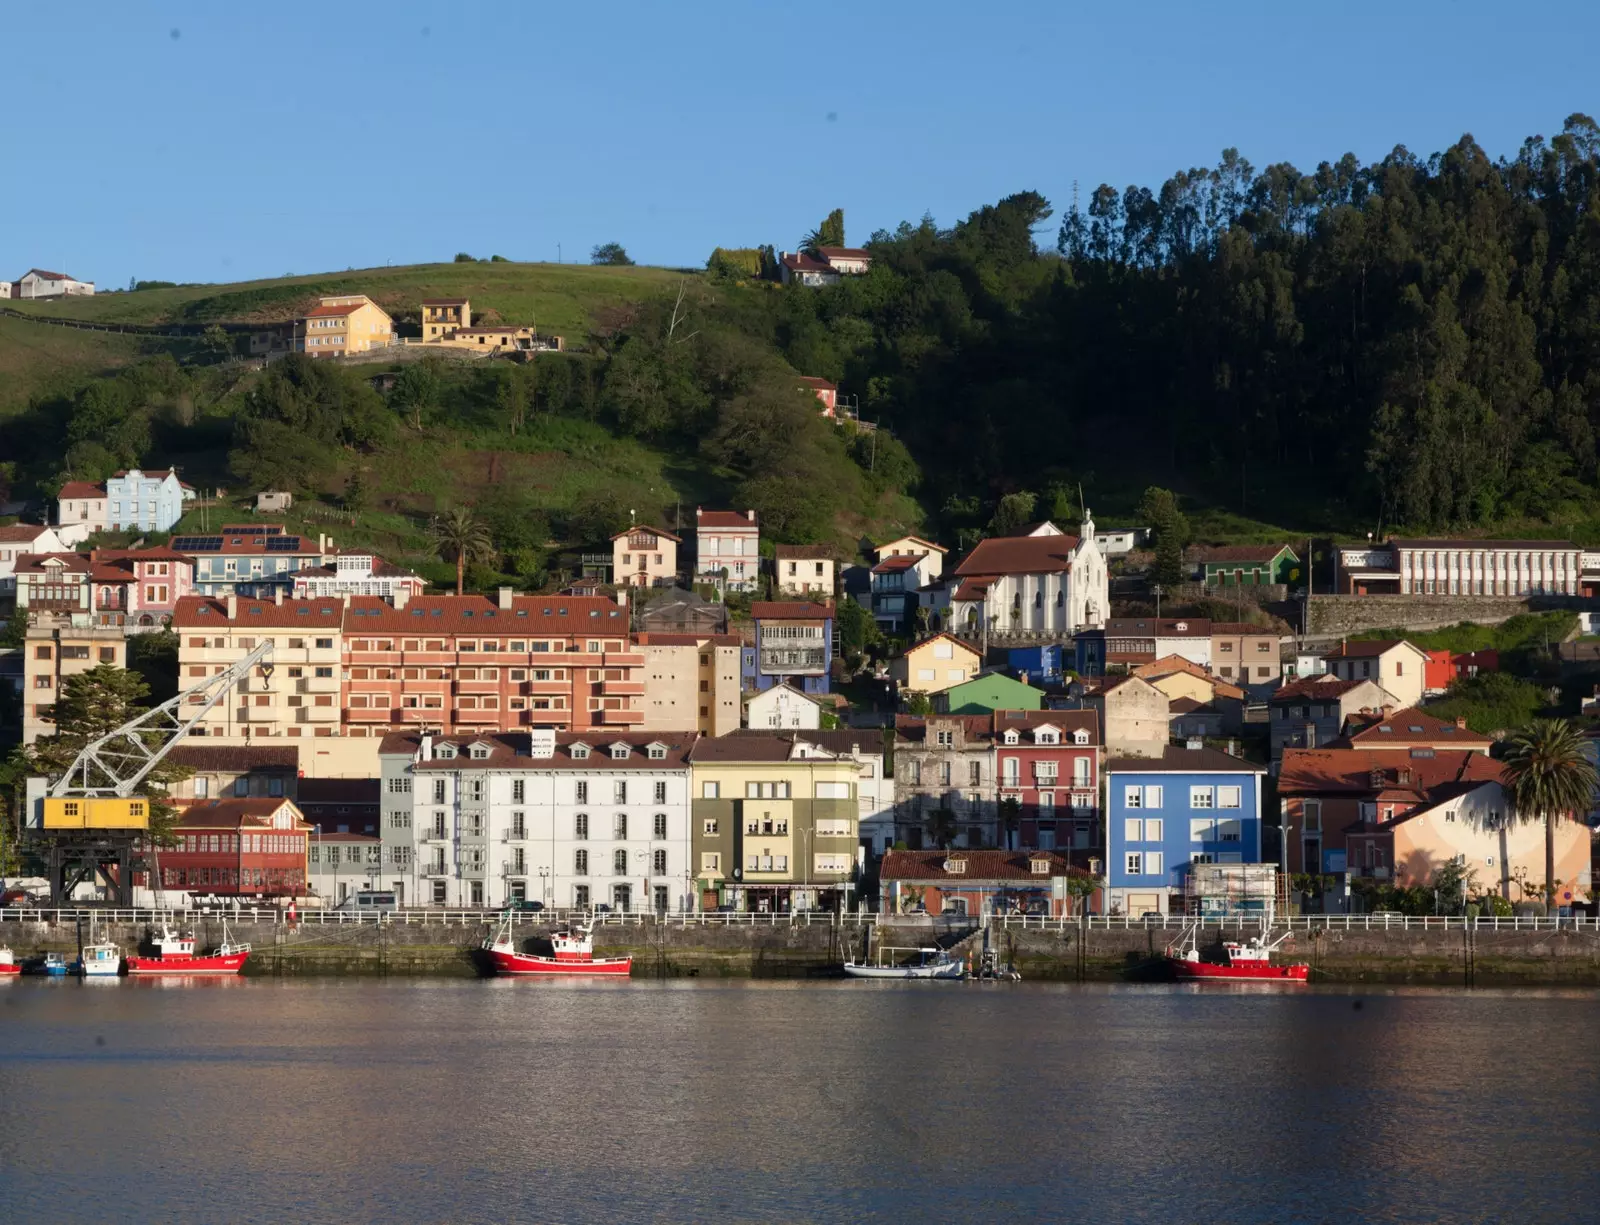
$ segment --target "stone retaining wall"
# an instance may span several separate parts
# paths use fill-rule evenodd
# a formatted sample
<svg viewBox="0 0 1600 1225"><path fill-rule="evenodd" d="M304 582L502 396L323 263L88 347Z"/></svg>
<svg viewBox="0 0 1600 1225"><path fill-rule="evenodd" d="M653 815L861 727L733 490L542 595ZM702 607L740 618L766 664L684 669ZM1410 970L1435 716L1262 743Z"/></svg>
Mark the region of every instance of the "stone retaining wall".
<svg viewBox="0 0 1600 1225"><path fill-rule="evenodd" d="M1533 609L1528 600L1513 597L1380 595L1315 595L1310 600L1308 632L1313 635L1337 635L1391 627L1422 630L1451 625L1466 621L1482 624L1496 624ZM1558 605L1541 602L1539 607L1554 607Z"/></svg>

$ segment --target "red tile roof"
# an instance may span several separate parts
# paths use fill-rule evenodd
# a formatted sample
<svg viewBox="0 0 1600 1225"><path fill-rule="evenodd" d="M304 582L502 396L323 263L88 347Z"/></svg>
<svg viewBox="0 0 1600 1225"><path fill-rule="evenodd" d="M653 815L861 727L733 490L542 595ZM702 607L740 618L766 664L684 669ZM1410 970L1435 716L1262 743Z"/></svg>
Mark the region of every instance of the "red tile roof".
<svg viewBox="0 0 1600 1225"><path fill-rule="evenodd" d="M1208 618L1108 618L1103 631L1106 636L1147 636L1163 638L1201 638L1210 637L1213 631L1213 623Z"/></svg>
<svg viewBox="0 0 1600 1225"><path fill-rule="evenodd" d="M800 376L797 381L804 387L815 390L836 391L837 385L826 379L814 376Z"/></svg>
<svg viewBox="0 0 1600 1225"><path fill-rule="evenodd" d="M1387 717L1351 715L1351 729L1346 736L1352 747L1363 748L1407 747L1413 744L1432 744L1443 742L1458 744L1462 747L1487 747L1493 743L1492 737L1471 731L1461 722L1441 719L1418 708L1406 708Z"/></svg>
<svg viewBox="0 0 1600 1225"><path fill-rule="evenodd" d="M18 523L10 525L0 525L0 542L32 542L53 529L48 526Z"/></svg>
<svg viewBox="0 0 1600 1225"><path fill-rule="evenodd" d="M343 599L338 598L322 598L303 600L285 600L281 605L272 600L238 598L236 602L237 617L230 622L227 615L228 607L226 598L187 595L177 602L172 619L174 629L215 628L228 625L242 629L258 628L293 628L328 631L341 629L344 611Z"/></svg>
<svg viewBox="0 0 1600 1225"><path fill-rule="evenodd" d="M1083 870L1072 867L1062 855L1048 851L968 850L896 851L886 853L879 867L879 879L941 882L954 885L1000 881L1044 881L1054 877L1084 875ZM1046 860L1050 867L1046 874L1035 873L1031 864L1038 859ZM949 872L945 865L959 861L965 869L960 872Z"/></svg>
<svg viewBox="0 0 1600 1225"><path fill-rule="evenodd" d="M831 271L826 263L817 260L803 253L797 252L784 254L781 258L781 262L792 270L802 272L816 272Z"/></svg>
<svg viewBox="0 0 1600 1225"><path fill-rule="evenodd" d="M501 609L496 601L477 595L414 597L400 610L379 597L354 597L345 619L346 632L437 633L478 636L587 635L627 635L630 625L628 609L603 596L513 596L510 608Z"/></svg>
<svg viewBox="0 0 1600 1225"><path fill-rule="evenodd" d="M179 829L222 829L271 828L271 818L286 806L292 811L296 822L294 827L298 832L311 829L293 802L286 798L223 798L197 801L182 809L175 823Z"/></svg>
<svg viewBox="0 0 1600 1225"><path fill-rule="evenodd" d="M953 723L961 723L968 744L987 743L992 739L992 714L978 715L937 715L925 717L897 714L895 724L896 738L912 743L925 742L928 726Z"/></svg>
<svg viewBox="0 0 1600 1225"><path fill-rule="evenodd" d="M426 306L430 305L439 306L457 306L469 304L469 300L465 298L436 298L432 299L423 299L420 304Z"/></svg>
<svg viewBox="0 0 1600 1225"><path fill-rule="evenodd" d="M304 318L341 317L351 315L368 303L362 302L336 305L320 305L306 312Z"/></svg>
<svg viewBox="0 0 1600 1225"><path fill-rule="evenodd" d="M44 270L36 268L31 268L28 272L24 273L19 280L23 279L29 275L35 275L41 278L51 280L72 280L73 278L66 274Z"/></svg>
<svg viewBox="0 0 1600 1225"><path fill-rule="evenodd" d="M79 481L69 481L62 486L58 494L58 499L87 499L104 498L108 496L103 484Z"/></svg>
<svg viewBox="0 0 1600 1225"><path fill-rule="evenodd" d="M834 616L834 603L830 600L823 604L806 601L790 601L752 602L751 615L754 620L820 620Z"/></svg>
<svg viewBox="0 0 1600 1225"><path fill-rule="evenodd" d="M1191 749L1167 745L1161 758L1124 757L1107 760L1103 772L1133 773L1246 772L1264 774L1268 770L1265 765L1209 748Z"/></svg>
<svg viewBox="0 0 1600 1225"><path fill-rule="evenodd" d="M558 732L555 755L550 758L532 758L528 732L468 734L432 737L433 759L416 762L413 768L420 771L452 771L462 769L656 770L685 768L692 751L702 737L696 731L620 731L602 727L580 732ZM416 754L421 748L422 733L404 732L385 735L379 749L381 755ZM626 758L614 759L609 755L609 745L624 743L632 750ZM489 747L489 757L474 759L469 754L470 746L481 743ZM665 758L650 758L645 750L650 744L660 744L666 751ZM438 747L447 744L458 750L453 758L438 757ZM583 744L590 750L587 757L573 757L572 748Z"/></svg>
<svg viewBox="0 0 1600 1225"><path fill-rule="evenodd" d="M1440 788L1456 788L1459 784L1499 781L1503 764L1485 754L1468 749L1435 751L1432 756L1402 756L1392 751L1351 748L1319 749L1287 748L1284 752L1278 775L1278 794L1310 795L1328 793L1367 795L1383 792L1402 793L1419 800L1433 799Z"/></svg>
<svg viewBox="0 0 1600 1225"><path fill-rule="evenodd" d="M1327 676L1300 679L1286 682L1273 691L1270 701L1275 702L1304 699L1330 699L1339 698L1363 684L1379 685L1377 681L1370 678L1343 680Z"/></svg>
<svg viewBox="0 0 1600 1225"><path fill-rule="evenodd" d="M1409 549L1421 548L1438 549L1481 549L1490 550L1511 549L1576 550L1578 546L1567 540L1500 540L1478 539L1422 538L1392 538L1388 544Z"/></svg>
<svg viewBox="0 0 1600 1225"><path fill-rule="evenodd" d="M1072 562L1072 553L1079 542L1077 536L1065 535L1023 536L990 538L979 542L956 569L955 574L964 577L994 577L1022 573L1054 573L1069 570Z"/></svg>
<svg viewBox="0 0 1600 1225"><path fill-rule="evenodd" d="M833 560L834 551L827 545L799 545L777 544L775 548L775 558L779 560Z"/></svg>
<svg viewBox="0 0 1600 1225"><path fill-rule="evenodd" d="M898 554L887 557L872 567L872 573L893 573L907 571L916 566L928 554Z"/></svg>
<svg viewBox="0 0 1600 1225"><path fill-rule="evenodd" d="M746 512L711 510L697 510L697 526L702 529L711 528L720 530L744 528L754 530L757 526L757 520L753 511Z"/></svg>
<svg viewBox="0 0 1600 1225"><path fill-rule="evenodd" d="M818 254L829 260L836 259L871 260L871 253L865 249L842 247L817 247Z"/></svg>
<svg viewBox="0 0 1600 1225"><path fill-rule="evenodd" d="M1082 729L1089 733L1093 745L1099 741L1099 714L1093 709L1076 710L995 710L992 715L992 731L998 737L1008 730L1027 731L1044 726L1054 727L1068 733Z"/></svg>
<svg viewBox="0 0 1600 1225"><path fill-rule="evenodd" d="M296 770L298 766L298 749L294 746L282 747L197 744L192 741L174 746L167 754L166 760L197 770L246 772L257 769L279 769Z"/></svg>

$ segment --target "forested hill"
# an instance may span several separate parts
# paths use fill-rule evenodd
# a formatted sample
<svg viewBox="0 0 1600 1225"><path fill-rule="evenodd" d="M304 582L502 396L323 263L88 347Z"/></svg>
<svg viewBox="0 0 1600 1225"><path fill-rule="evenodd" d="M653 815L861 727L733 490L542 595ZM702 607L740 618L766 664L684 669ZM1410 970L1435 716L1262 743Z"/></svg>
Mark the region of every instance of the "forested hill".
<svg viewBox="0 0 1600 1225"><path fill-rule="evenodd" d="M775 539L854 542L875 532L916 526L950 541L1033 515L1074 520L1081 495L1104 521L1132 513L1147 485L1177 489L1210 540L1245 534L1450 529L1600 539L1600 480L1594 435L1600 406L1600 128L1574 115L1556 138L1531 137L1514 158L1493 158L1468 138L1424 160L1400 148L1371 166L1347 156L1305 172L1281 163L1259 171L1230 149L1214 169L1183 170L1158 187L1096 188L1063 208L1023 191L942 229L931 219L871 235L872 271L820 290L772 284L770 254L719 252L703 275L618 267L581 284L571 270L503 263L374 272L369 290L396 311L450 276L504 324L549 319L563 293L569 352L513 368L499 362L410 368L373 385L371 366L310 371L302 358L261 373L228 367L196 341L184 353L83 362L78 386L53 385L0 425L0 477L23 495L48 492L60 478L96 479L119 466L181 464L192 483L251 489L284 483L311 505L383 512L396 554L417 547L426 517L457 503L492 506L494 522L538 527L496 533L500 566L538 573L540 545L600 538L632 512L667 523L699 501L757 508ZM227 302L285 304L316 286L271 285L167 291L203 295L166 308L212 320ZM880 433L858 433L823 421L796 375L828 377ZM49 308L110 321L150 300L134 293ZM64 330L6 319L8 331L37 344ZM835 213L818 233L842 246L843 218Z"/></svg>
<svg viewBox="0 0 1600 1225"><path fill-rule="evenodd" d="M863 392L863 412L893 422L927 472L934 501L990 498L1004 489L1088 486L1091 504L1158 482L1261 519L1329 528L1463 527L1539 517L1566 530L1593 516L1597 490L1595 431L1600 393L1600 128L1577 114L1554 139L1530 138L1514 159L1493 159L1469 138L1425 160L1399 148L1372 166L1347 156L1306 173L1281 163L1259 171L1230 149L1216 168L1181 171L1158 187L1097 188L1064 216L1053 251L1035 249L1051 206L1034 194L1015 195L943 232L929 222L873 236L874 274L838 288L785 299L778 335L792 363Z"/></svg>

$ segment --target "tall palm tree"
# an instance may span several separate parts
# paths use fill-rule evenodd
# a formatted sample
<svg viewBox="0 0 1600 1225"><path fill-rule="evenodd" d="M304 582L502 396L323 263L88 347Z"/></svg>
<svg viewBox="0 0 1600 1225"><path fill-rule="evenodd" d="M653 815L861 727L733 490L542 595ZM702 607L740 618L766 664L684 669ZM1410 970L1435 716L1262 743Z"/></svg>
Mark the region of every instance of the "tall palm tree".
<svg viewBox="0 0 1600 1225"><path fill-rule="evenodd" d="M1502 778L1514 818L1522 822L1542 820L1545 826L1545 885L1547 906L1553 906L1556 892L1555 865L1555 827L1560 820L1585 814L1594 806L1597 781L1596 767L1584 752L1584 739L1573 723L1562 719L1535 719L1508 738Z"/></svg>
<svg viewBox="0 0 1600 1225"><path fill-rule="evenodd" d="M495 550L492 538L486 525L480 521L470 506L458 505L442 516L435 516L428 526L428 535L442 561L454 561L456 566L456 596L463 595L465 566L470 562L486 562L493 558Z"/></svg>

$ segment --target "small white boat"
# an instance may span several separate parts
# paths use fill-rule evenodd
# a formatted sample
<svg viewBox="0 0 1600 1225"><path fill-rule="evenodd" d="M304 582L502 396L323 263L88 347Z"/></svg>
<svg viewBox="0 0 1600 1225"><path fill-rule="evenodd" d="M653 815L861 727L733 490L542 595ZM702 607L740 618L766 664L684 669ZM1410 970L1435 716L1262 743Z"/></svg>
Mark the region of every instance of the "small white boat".
<svg viewBox="0 0 1600 1225"><path fill-rule="evenodd" d="M113 978L119 976L122 968L122 949L111 941L94 941L94 922L91 916L90 941L82 947L76 972L85 978Z"/></svg>
<svg viewBox="0 0 1600 1225"><path fill-rule="evenodd" d="M951 958L945 950L930 947L912 948L879 946L876 963L848 961L842 966L846 975L857 978L884 979L903 979L958 980L966 976L965 961ZM895 960L893 954L913 954L912 958L902 961ZM885 954L890 955L889 964L885 964Z"/></svg>

